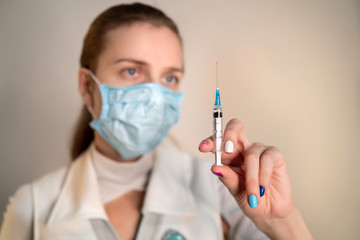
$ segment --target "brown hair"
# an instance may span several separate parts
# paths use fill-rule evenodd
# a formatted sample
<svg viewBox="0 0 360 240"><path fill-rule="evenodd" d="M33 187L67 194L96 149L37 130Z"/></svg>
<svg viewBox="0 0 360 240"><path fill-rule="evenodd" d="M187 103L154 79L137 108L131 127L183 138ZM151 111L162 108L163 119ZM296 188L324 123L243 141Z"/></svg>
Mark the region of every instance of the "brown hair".
<svg viewBox="0 0 360 240"><path fill-rule="evenodd" d="M132 4L124 4L111 7L100 14L92 23L84 39L80 62L81 67L86 67L96 72L98 57L104 48L106 33L109 31L124 25L130 25L137 22L146 22L158 27L167 27L175 33L181 41L181 38L177 27L175 23L161 11L153 7L139 3ZM71 156L74 161L90 144L94 138L93 130L90 128L89 124L92 118L85 105L82 110L76 125L72 140L71 149Z"/></svg>

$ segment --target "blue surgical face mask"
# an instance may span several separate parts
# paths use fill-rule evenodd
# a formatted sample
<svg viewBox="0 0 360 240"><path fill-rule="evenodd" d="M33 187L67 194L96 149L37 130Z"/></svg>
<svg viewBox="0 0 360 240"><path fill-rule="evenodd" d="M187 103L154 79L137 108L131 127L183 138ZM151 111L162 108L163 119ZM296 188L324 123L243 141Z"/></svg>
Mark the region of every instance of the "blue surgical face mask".
<svg viewBox="0 0 360 240"><path fill-rule="evenodd" d="M98 132L123 158L127 159L136 157L152 151L159 145L166 136L171 126L178 122L179 114L179 107L184 95L181 93L176 93L161 85L152 83L141 84L128 87L123 87L115 88L102 84L90 70L90 75L98 85L101 93L102 103L101 114L99 118L92 121L89 125ZM94 117L93 111L89 110Z"/></svg>

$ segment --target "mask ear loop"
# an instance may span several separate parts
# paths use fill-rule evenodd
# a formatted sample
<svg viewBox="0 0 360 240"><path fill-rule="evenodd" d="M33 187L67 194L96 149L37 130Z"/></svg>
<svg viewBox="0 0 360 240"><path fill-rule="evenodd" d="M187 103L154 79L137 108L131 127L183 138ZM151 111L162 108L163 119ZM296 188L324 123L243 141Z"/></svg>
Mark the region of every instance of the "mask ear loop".
<svg viewBox="0 0 360 240"><path fill-rule="evenodd" d="M101 85L101 83L97 78L93 72L89 69L88 68L89 72L89 73L91 77L97 85ZM97 117L95 113L89 106L85 104L85 105L87 109L91 115L93 119L97 119Z"/></svg>
<svg viewBox="0 0 360 240"><path fill-rule="evenodd" d="M101 85L101 83L97 78L93 72L89 69L89 73L91 77L95 82L96 83L99 85Z"/></svg>

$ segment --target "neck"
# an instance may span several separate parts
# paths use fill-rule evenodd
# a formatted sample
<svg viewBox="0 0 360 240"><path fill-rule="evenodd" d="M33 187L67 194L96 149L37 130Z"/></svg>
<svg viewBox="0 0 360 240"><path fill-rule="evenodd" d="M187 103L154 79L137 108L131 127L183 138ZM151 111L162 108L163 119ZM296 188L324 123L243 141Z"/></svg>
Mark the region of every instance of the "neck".
<svg viewBox="0 0 360 240"><path fill-rule="evenodd" d="M118 162L134 162L138 160L141 156L136 157L134 158L126 159L121 156L113 147L109 145L106 141L98 132L94 130L94 141L96 149L102 154L111 159Z"/></svg>

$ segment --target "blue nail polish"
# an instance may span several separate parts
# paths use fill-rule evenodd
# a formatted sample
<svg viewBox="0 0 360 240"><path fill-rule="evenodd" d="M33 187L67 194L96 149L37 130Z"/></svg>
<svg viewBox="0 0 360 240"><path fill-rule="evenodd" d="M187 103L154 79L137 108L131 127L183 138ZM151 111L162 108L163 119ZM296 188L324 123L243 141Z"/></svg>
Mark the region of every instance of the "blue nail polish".
<svg viewBox="0 0 360 240"><path fill-rule="evenodd" d="M265 188L264 187L260 185L259 187L260 189L260 197L262 197L263 196L265 192Z"/></svg>
<svg viewBox="0 0 360 240"><path fill-rule="evenodd" d="M257 207L257 197L254 195L250 195L249 198L249 204L251 208L253 208Z"/></svg>

